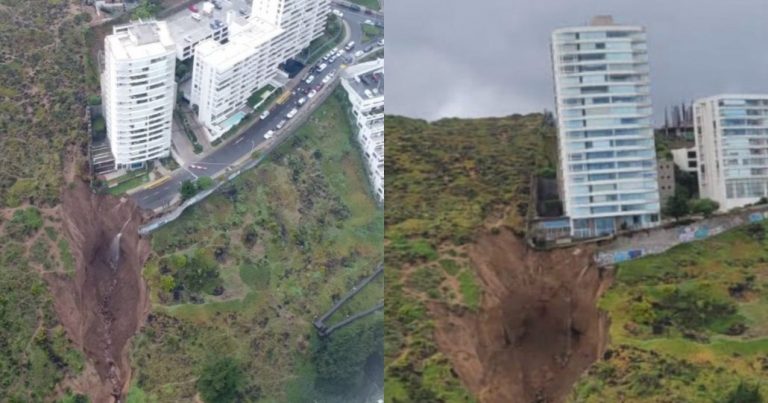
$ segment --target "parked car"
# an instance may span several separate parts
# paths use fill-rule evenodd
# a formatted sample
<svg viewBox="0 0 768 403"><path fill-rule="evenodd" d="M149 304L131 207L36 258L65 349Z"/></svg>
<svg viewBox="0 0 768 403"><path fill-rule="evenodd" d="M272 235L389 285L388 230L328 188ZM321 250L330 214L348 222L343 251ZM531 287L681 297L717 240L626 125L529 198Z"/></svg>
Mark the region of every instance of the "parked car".
<svg viewBox="0 0 768 403"><path fill-rule="evenodd" d="M365 53L370 52L372 49L373 51L374 46L372 45L368 45L370 46L367 46L364 50Z"/></svg>
<svg viewBox="0 0 768 403"><path fill-rule="evenodd" d="M331 74L329 74L323 78L322 83L323 84L327 84L332 78Z"/></svg>
<svg viewBox="0 0 768 403"><path fill-rule="evenodd" d="M354 55L355 57L359 57L363 55L365 53L361 50L358 50Z"/></svg>
<svg viewBox="0 0 768 403"><path fill-rule="evenodd" d="M378 46L384 46L384 38L380 39L377 43Z"/></svg>
<svg viewBox="0 0 768 403"><path fill-rule="evenodd" d="M196 5L193 4L189 6L188 9L193 12L196 13L198 12L198 9Z"/></svg>
<svg viewBox="0 0 768 403"><path fill-rule="evenodd" d="M335 15L340 18L343 18L343 12L337 9L333 9L332 12Z"/></svg>
<svg viewBox="0 0 768 403"><path fill-rule="evenodd" d="M290 119L296 115L298 111L298 109L296 108L294 108L286 114L286 119Z"/></svg>
<svg viewBox="0 0 768 403"><path fill-rule="evenodd" d="M305 79L306 84L310 84L314 81L315 77L314 75L309 75L311 76L308 76L306 80Z"/></svg>
<svg viewBox="0 0 768 403"><path fill-rule="evenodd" d="M260 118L262 120L266 119L266 117L268 117L270 113L270 111L269 110L265 110L265 111L261 113Z"/></svg>
<svg viewBox="0 0 768 403"><path fill-rule="evenodd" d="M326 67L327 69L328 64L324 63L323 63L319 65L317 70L318 72L322 72Z"/></svg>
<svg viewBox="0 0 768 403"><path fill-rule="evenodd" d="M248 14L247 10L244 8L240 8L239 11L240 15L245 16Z"/></svg>
<svg viewBox="0 0 768 403"><path fill-rule="evenodd" d="M192 13L194 14L191 14L191 18L196 21L201 21L201 17L200 14L196 13Z"/></svg>
<svg viewBox="0 0 768 403"><path fill-rule="evenodd" d="M287 122L287 119L282 119L276 126L276 130L278 130L282 128Z"/></svg>
<svg viewBox="0 0 768 403"><path fill-rule="evenodd" d="M307 97L311 99L312 98L317 94L317 90L314 89L312 90L308 93Z"/></svg>
<svg viewBox="0 0 768 403"><path fill-rule="evenodd" d="M297 102L298 107L303 106L303 105L307 100L307 98L305 97L301 97Z"/></svg>
<svg viewBox="0 0 768 403"><path fill-rule="evenodd" d="M314 88L315 91L317 92L321 90L323 86L323 83L316 85Z"/></svg>
<svg viewBox="0 0 768 403"><path fill-rule="evenodd" d="M346 51L350 51L350 50L354 49L355 45L355 43L354 41L350 41L344 48Z"/></svg>
<svg viewBox="0 0 768 403"><path fill-rule="evenodd" d="M267 139L269 139L273 137L274 136L274 132L273 130L269 130L264 134L264 138Z"/></svg>

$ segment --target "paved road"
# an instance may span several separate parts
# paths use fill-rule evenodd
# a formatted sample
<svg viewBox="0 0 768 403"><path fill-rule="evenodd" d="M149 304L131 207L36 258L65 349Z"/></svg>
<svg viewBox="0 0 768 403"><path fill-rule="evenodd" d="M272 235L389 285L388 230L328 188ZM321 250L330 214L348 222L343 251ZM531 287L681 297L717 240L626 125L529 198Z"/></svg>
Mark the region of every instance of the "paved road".
<svg viewBox="0 0 768 403"><path fill-rule="evenodd" d="M340 57L321 73L315 74L317 78L309 85L302 82L295 88L290 98L282 104L274 107L266 119L260 120L244 131L242 135L221 146L210 154L199 161L191 163L176 170L168 180L154 188L141 190L131 195L140 207L153 210L171 205L177 199L182 182L202 176L214 176L239 160L252 153L259 145L265 141L264 134L269 130L274 130L278 122L284 119L286 114L297 105L297 101L303 97L309 86L317 86L329 71L336 71L336 75L340 74L339 68L343 62L344 57ZM374 17L360 13L356 13L346 9L342 9L344 16L351 30L350 35L351 40L358 44L350 54L365 48L360 44L362 37L361 23L368 19L375 20ZM303 77L308 74L309 66L299 75ZM289 133L281 133L282 137Z"/></svg>

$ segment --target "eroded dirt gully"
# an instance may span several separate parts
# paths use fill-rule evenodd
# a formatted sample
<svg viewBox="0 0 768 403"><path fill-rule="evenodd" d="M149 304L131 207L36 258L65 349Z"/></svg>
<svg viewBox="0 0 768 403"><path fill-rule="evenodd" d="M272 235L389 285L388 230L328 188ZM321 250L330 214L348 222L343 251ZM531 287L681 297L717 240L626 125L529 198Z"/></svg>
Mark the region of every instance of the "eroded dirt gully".
<svg viewBox="0 0 768 403"><path fill-rule="evenodd" d="M131 200L93 194L84 182L63 191L61 210L62 225L76 264L75 276L53 275L46 277L53 295L55 310L74 343L85 353L87 360L85 372L70 385L79 392L87 394L96 403L121 401L128 388L131 370L127 354L128 342L141 325L148 312L149 304L141 270L150 250L148 241L139 237L137 230L143 219L141 212Z"/></svg>
<svg viewBox="0 0 768 403"><path fill-rule="evenodd" d="M607 342L608 317L596 307L597 299L610 284L612 275L595 267L591 258L593 251L591 246L540 252L528 248L522 239L507 231L483 235L469 248L469 258L476 269L484 291L482 305L478 312L451 309L441 303L430 304L431 313L436 320L435 337L440 350L449 357L455 370L467 387L484 403L562 402L566 399L579 376L603 353Z"/></svg>

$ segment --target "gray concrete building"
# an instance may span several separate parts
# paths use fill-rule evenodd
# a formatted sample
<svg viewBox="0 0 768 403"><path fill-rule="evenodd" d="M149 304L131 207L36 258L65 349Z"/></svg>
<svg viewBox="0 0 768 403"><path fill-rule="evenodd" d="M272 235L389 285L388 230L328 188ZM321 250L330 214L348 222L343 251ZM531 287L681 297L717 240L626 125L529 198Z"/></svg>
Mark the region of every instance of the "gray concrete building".
<svg viewBox="0 0 768 403"><path fill-rule="evenodd" d="M659 159L657 163L659 190L659 198L662 206L666 203L667 199L675 194L675 164L673 160Z"/></svg>

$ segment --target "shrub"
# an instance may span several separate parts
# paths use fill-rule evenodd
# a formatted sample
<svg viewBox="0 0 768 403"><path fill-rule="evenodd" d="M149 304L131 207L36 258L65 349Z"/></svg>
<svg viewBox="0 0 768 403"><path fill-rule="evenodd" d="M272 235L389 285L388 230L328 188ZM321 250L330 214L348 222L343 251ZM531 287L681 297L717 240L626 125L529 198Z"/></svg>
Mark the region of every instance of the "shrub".
<svg viewBox="0 0 768 403"><path fill-rule="evenodd" d="M183 264L177 267L174 275L175 283L193 292L204 292L208 294L213 294L215 289L221 286L222 282L219 273L218 266L212 255L201 249L197 249L191 257L183 260Z"/></svg>
<svg viewBox="0 0 768 403"><path fill-rule="evenodd" d="M186 180L182 182L180 191L182 198L182 200L186 200L190 198L196 194L198 190L196 184L190 180Z"/></svg>
<svg viewBox="0 0 768 403"><path fill-rule="evenodd" d="M17 210L13 214L12 219L8 222L6 230L8 235L12 238L17 239L23 239L32 235L43 226L43 222L42 217L38 209L30 206L29 208Z"/></svg>
<svg viewBox="0 0 768 403"><path fill-rule="evenodd" d="M738 385L733 391L731 391L725 401L727 403L761 403L764 401L760 392L758 385L754 385L748 384L742 381Z"/></svg>
<svg viewBox="0 0 768 403"><path fill-rule="evenodd" d="M676 221L680 218L689 214L690 210L688 199L684 194L679 192L672 196L669 197L664 207L664 214L673 217Z"/></svg>
<svg viewBox="0 0 768 403"><path fill-rule="evenodd" d="M214 180L211 178L207 176L202 176L197 179L197 188L200 190L205 190L210 188L214 186Z"/></svg>
<svg viewBox="0 0 768 403"><path fill-rule="evenodd" d="M745 229L745 233L753 239L759 241L763 241L765 238L765 227L760 223L750 223Z"/></svg>
<svg viewBox="0 0 768 403"><path fill-rule="evenodd" d="M241 366L233 359L229 357L219 357L210 362L203 368L202 373L197 382L197 387L203 400L208 403L231 402L239 401L241 392L244 386L245 378Z"/></svg>
<svg viewBox="0 0 768 403"><path fill-rule="evenodd" d="M105 132L106 130L106 123L104 118L100 116L95 119L94 120L92 126L93 131L95 134L99 134Z"/></svg>
<svg viewBox="0 0 768 403"><path fill-rule="evenodd" d="M737 312L736 305L726 297L720 295L711 287L697 284L694 288L673 287L661 289L661 294L653 303L655 310L652 317L655 325L663 326L670 323L682 331L700 332L705 330L709 330L719 333L730 333L733 328L744 328L744 320Z"/></svg>
<svg viewBox="0 0 768 403"><path fill-rule="evenodd" d="M707 198L702 199L698 199L690 201L690 209L692 213L697 214L701 214L706 217L710 217L719 207L719 203Z"/></svg>

